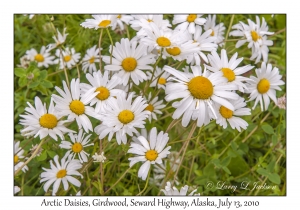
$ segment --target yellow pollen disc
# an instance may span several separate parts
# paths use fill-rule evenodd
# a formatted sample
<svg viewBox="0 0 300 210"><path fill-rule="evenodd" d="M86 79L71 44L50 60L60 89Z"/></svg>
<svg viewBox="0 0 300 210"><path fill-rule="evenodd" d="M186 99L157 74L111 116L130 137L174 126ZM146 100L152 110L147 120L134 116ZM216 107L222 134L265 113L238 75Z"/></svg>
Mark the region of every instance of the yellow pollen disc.
<svg viewBox="0 0 300 210"><path fill-rule="evenodd" d="M213 29L210 35L210 36L214 36L214 32Z"/></svg>
<svg viewBox="0 0 300 210"><path fill-rule="evenodd" d="M69 106L71 111L78 115L80 115L84 113L85 112L85 108L84 104L80 101L79 100L75 100L71 102Z"/></svg>
<svg viewBox="0 0 300 210"><path fill-rule="evenodd" d="M89 60L90 65L91 64L94 63L95 59L95 57L93 55Z"/></svg>
<svg viewBox="0 0 300 210"><path fill-rule="evenodd" d="M268 92L268 91L270 88L270 83L267 79L263 78L264 79L261 79L257 85L257 89L260 94L264 94L264 93Z"/></svg>
<svg viewBox="0 0 300 210"><path fill-rule="evenodd" d="M119 20L122 16L123 15L118 15L117 17Z"/></svg>
<svg viewBox="0 0 300 210"><path fill-rule="evenodd" d="M156 41L159 46L163 47L167 47L171 45L171 43L169 39L165 37L158 37Z"/></svg>
<svg viewBox="0 0 300 210"><path fill-rule="evenodd" d="M101 93L97 94L97 95L96 97L100 100L106 100L110 95L110 94L109 90L105 87L101 86L102 87L98 87L95 91L95 92L99 91Z"/></svg>
<svg viewBox="0 0 300 210"><path fill-rule="evenodd" d="M81 143L76 142L76 144L75 142L72 146L72 151L75 153L80 153L82 151L83 147Z"/></svg>
<svg viewBox="0 0 300 210"><path fill-rule="evenodd" d="M235 80L235 75L233 71L229 68L222 68L221 71L223 72L223 76L227 78L229 82L231 82Z"/></svg>
<svg viewBox="0 0 300 210"><path fill-rule="evenodd" d="M58 171L56 175L57 178L62 178L66 176L67 172L65 169L61 169L63 170Z"/></svg>
<svg viewBox="0 0 300 210"><path fill-rule="evenodd" d="M71 60L71 56L69 55L65 55L67 56L63 56L65 57L63 58L65 62L69 62Z"/></svg>
<svg viewBox="0 0 300 210"><path fill-rule="evenodd" d="M104 28L105 28L112 22L109 20L104 20L100 22L98 26Z"/></svg>
<svg viewBox="0 0 300 210"><path fill-rule="evenodd" d="M172 47L174 48L167 48L166 51L171 55L176 56L180 54L181 52L180 48L176 47Z"/></svg>
<svg viewBox="0 0 300 210"><path fill-rule="evenodd" d="M128 57L126 58L122 61L122 65L123 69L127 72L131 72L131 71L135 70L136 66L137 66L137 62L135 58L132 57Z"/></svg>
<svg viewBox="0 0 300 210"><path fill-rule="evenodd" d="M149 22L153 22L154 21L150 19L146 20Z"/></svg>
<svg viewBox="0 0 300 210"><path fill-rule="evenodd" d="M191 23L191 22L195 22L194 21L197 17L197 15L195 14L190 14L189 16L188 14L187 21Z"/></svg>
<svg viewBox="0 0 300 210"><path fill-rule="evenodd" d="M38 54L36 55L35 55L34 59L38 62L43 62L44 60L44 59L43 55L39 54Z"/></svg>
<svg viewBox="0 0 300 210"><path fill-rule="evenodd" d="M188 86L188 90L190 91L192 96L198 99L206 99L210 98L213 94L213 86L209 79L206 78L202 76L197 76L190 80L190 82L186 85Z"/></svg>
<svg viewBox="0 0 300 210"><path fill-rule="evenodd" d="M52 114L44 114L39 120L40 125L45 128L52 129L57 126L57 121L58 123L56 116L55 116Z"/></svg>
<svg viewBox="0 0 300 210"><path fill-rule="evenodd" d="M145 155L145 156L147 160L152 161L156 160L157 156L158 158L158 153L154 150L148 150Z"/></svg>
<svg viewBox="0 0 300 210"><path fill-rule="evenodd" d="M144 109L149 111L152 112L153 112L154 108L154 106L150 104Z"/></svg>
<svg viewBox="0 0 300 210"><path fill-rule="evenodd" d="M251 31L252 40L256 42L257 40L261 38L257 33L256 31Z"/></svg>
<svg viewBox="0 0 300 210"><path fill-rule="evenodd" d="M119 121L124 124L127 124L134 120L134 113L132 111L128 110L124 110L120 112L118 116Z"/></svg>
<svg viewBox="0 0 300 210"><path fill-rule="evenodd" d="M161 77L160 77L158 81L158 84L163 85L167 84L166 83L166 79Z"/></svg>
<svg viewBox="0 0 300 210"><path fill-rule="evenodd" d="M16 164L17 163L19 159L18 155L14 155L14 163Z"/></svg>
<svg viewBox="0 0 300 210"><path fill-rule="evenodd" d="M233 113L234 112L229 109L223 106L221 106L219 110L220 114L225 118L228 119L232 117Z"/></svg>

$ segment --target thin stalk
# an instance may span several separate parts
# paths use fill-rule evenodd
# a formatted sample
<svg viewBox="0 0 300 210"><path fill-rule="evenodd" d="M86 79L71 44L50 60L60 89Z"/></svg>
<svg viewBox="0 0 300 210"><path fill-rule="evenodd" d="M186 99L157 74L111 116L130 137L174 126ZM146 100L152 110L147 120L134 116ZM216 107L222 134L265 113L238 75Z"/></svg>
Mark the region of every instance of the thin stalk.
<svg viewBox="0 0 300 210"><path fill-rule="evenodd" d="M224 50L225 48L229 33L231 31L232 23L233 25L234 15L232 15L228 29L225 37L224 46Z"/></svg>

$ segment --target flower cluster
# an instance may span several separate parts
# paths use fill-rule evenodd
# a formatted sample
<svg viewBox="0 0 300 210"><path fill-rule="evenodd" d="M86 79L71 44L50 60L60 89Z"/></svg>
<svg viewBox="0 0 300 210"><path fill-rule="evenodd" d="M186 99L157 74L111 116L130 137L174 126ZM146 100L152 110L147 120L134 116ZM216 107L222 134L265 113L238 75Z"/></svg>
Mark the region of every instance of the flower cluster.
<svg viewBox="0 0 300 210"><path fill-rule="evenodd" d="M137 177L148 181L153 171L154 179L170 179L169 172L176 184L181 184L177 176L184 156L174 149L170 135L156 123L167 117L172 118L173 122L180 121L183 128L192 124L201 128L214 122L225 130L228 126L240 132L247 129L248 123L243 117L251 114L251 109L247 106L254 101L253 110L259 102L262 111L268 110L271 98L275 105L282 106L282 100L278 103L276 92L284 82L278 68L268 62L268 47L274 43L266 38L273 33L268 31L268 26L263 18L261 26L259 17L256 18L256 23L249 19L247 24L241 22L233 26L230 35L244 37L235 44L237 48L247 42L252 51L251 60L256 58L255 64L263 58L263 62L258 66L244 63L244 58L223 48L225 42L224 33L226 28L222 22L216 23L216 15L202 15L198 14L174 15L172 20L164 19L164 15L94 15L78 24L85 30L93 29L101 31L99 41L86 48L84 56L68 43L67 35L68 28L64 28L62 34L57 30L53 38L55 42L42 47L39 53L34 49L27 50L24 59L36 63L38 68L54 66L66 76L50 95L48 108L41 95L34 97L34 107L29 101L24 113L20 115L19 123L24 126L20 131L23 136L41 139L41 143L30 152L38 157L47 152L40 149L45 141L57 145L58 150L63 151L64 155L59 162L59 155L55 155L50 162L50 169L43 167L44 172L40 173L40 182L44 184L43 188L46 193L53 183L52 195L63 194L59 189L61 182L65 191L69 189L69 183L79 188L83 185L76 177L85 177L84 171L93 164L99 164L100 171L111 161L125 155L129 167L133 168L138 165ZM15 145L14 163L16 172L21 168L24 173L28 168L21 160L25 151L19 147L19 141ZM162 192L166 195L186 195L189 188L187 184L179 191L168 182ZM134 37L120 38L113 43L110 32L129 29L135 33ZM100 45L105 30L111 42L107 49ZM105 157L104 153L113 153L113 147L122 147L123 153ZM249 76L255 68L256 75ZM194 195L196 188L188 195ZM72 75L77 71L78 77ZM184 141L189 141L190 137Z"/></svg>

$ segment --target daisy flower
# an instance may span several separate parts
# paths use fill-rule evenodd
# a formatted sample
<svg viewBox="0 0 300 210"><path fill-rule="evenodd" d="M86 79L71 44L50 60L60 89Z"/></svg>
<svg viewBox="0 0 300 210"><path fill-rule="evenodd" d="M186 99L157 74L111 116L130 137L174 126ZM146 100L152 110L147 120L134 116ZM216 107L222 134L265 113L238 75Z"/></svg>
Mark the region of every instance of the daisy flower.
<svg viewBox="0 0 300 210"><path fill-rule="evenodd" d="M66 29L65 27L62 34L58 31L58 28L57 31L57 36L53 36L53 38L55 42L56 43L52 43L47 46L47 47L49 51L59 46L60 45L62 45L65 41L68 34L65 33Z"/></svg>
<svg viewBox="0 0 300 210"><path fill-rule="evenodd" d="M227 122L229 123L232 129L236 129L240 132L241 132L241 128L246 129L248 125L246 121L238 116L251 115L250 109L249 108L245 108L246 104L244 101L244 98L241 97L237 100L230 100L230 101L234 107L234 110L232 111L223 106L217 104L216 107L217 118L216 123L220 125L225 129L227 128Z"/></svg>
<svg viewBox="0 0 300 210"><path fill-rule="evenodd" d="M148 64L152 64L155 62L153 54L146 54L147 48L145 45L141 44L137 45L137 41L129 41L128 37L127 39L122 38L120 43L117 41L116 46L113 47L112 62L110 65L110 56L103 56L103 60L107 65L103 68L110 71L119 71L115 75L121 79L121 84L125 85L129 84L128 83L130 77L136 86L141 82L147 79L146 73L142 72L146 70L150 70L154 69Z"/></svg>
<svg viewBox="0 0 300 210"><path fill-rule="evenodd" d="M181 72L169 66L165 66L163 69L171 74L176 78L168 78L177 81L172 83L167 83L166 90L166 101L170 101L176 99L183 99L175 102L171 105L176 108L175 112L173 114L173 119L178 119L182 114L182 126L186 127L190 121L194 111L198 110L196 118L197 118L197 124L199 127L206 123L207 121L209 111L208 106L215 116L214 110L212 106L213 103L218 103L226 107L231 110L235 110L234 109L233 105L227 100L230 99L236 100L239 96L235 93L230 90L236 90L236 85L228 84L223 84L226 82L226 78L222 77L222 72L218 72L210 74L205 68L203 74L200 66L191 66L192 73Z"/></svg>
<svg viewBox="0 0 300 210"><path fill-rule="evenodd" d="M84 151L84 148L95 144L93 143L91 143L89 144L91 134L90 134L85 137L85 134L83 134L83 130L81 128L78 133L78 135L73 135L73 133L69 133L69 137L70 137L72 143L71 143L68 141L62 141L60 145L59 144L60 148L69 149L70 149L71 154L73 160L77 154L81 163L89 161L87 157L90 155Z"/></svg>
<svg viewBox="0 0 300 210"><path fill-rule="evenodd" d="M166 157L170 153L169 151L171 147L171 146L165 147L168 142L169 138L167 133L163 133L163 131L162 131L157 134L157 130L156 127L155 127L150 130L149 136L149 140L148 140L143 136L136 137L140 143L132 142L130 146L131 147L128 151L128 153L131 153L136 155L135 157L129 158L130 163L130 167L132 167L135 163L140 162L144 162L140 168L138 172L138 177L143 178L141 179L145 180L148 174L150 167L151 164L155 164L156 163L160 164L162 163L162 159Z"/></svg>
<svg viewBox="0 0 300 210"><path fill-rule="evenodd" d="M205 18L201 18L202 15L193 14L190 14L186 15L174 15L174 18L172 22L173 24L177 24L180 23L180 24L176 26L175 30L180 30L184 31L188 29L188 32L192 34L196 33L195 32L195 26L198 25L203 25L206 21L206 19Z"/></svg>
<svg viewBox="0 0 300 210"><path fill-rule="evenodd" d="M268 28L267 23L266 23L264 18L262 18L262 23L260 26L260 20L258 16L256 16L256 22L255 24L252 20L248 19L248 25L241 22L237 24L232 27L234 29L238 29L231 32L230 33L231 36L241 36L245 38L246 39L239 40L236 45L236 48L238 48L247 42L249 42L248 47L249 48L254 48L254 51L258 50L260 45L262 44L262 37L265 35L271 35L275 33L273 32L268 32Z"/></svg>
<svg viewBox="0 0 300 210"><path fill-rule="evenodd" d="M98 113L101 111L103 112L105 107L107 106L109 101L113 98L116 97L121 94L126 94L123 90L115 88L118 84L120 79L117 77L113 77L110 81L108 77L109 72L105 71L103 75L100 71L96 71L98 72L93 72L93 75L89 74L85 74L87 79L91 85L83 83L80 84L81 89L83 94L87 92L92 89L95 89L96 93L98 91L99 93L90 101L90 105L92 106L96 103L95 112Z"/></svg>
<svg viewBox="0 0 300 210"><path fill-rule="evenodd" d="M99 28L107 28L115 25L116 19L117 19L117 15L93 15L91 16L95 19L86 19L85 22L81 23L80 25L85 28L90 28L90 29L94 28L96 31Z"/></svg>
<svg viewBox="0 0 300 210"><path fill-rule="evenodd" d="M155 87L157 85L158 88L162 88L165 89L165 86L167 82L167 80L170 75L168 72L162 71L162 69L158 67L156 67L156 69L154 73L153 80L150 85L150 87ZM147 72L148 76L148 80L150 80L152 76L152 73L151 72Z"/></svg>
<svg viewBox="0 0 300 210"><path fill-rule="evenodd" d="M131 15L126 15L120 14L116 17L116 21L115 21L113 26L112 27L113 31L118 25L122 31L123 29L124 31L124 23L128 25L130 21L134 19Z"/></svg>
<svg viewBox="0 0 300 210"><path fill-rule="evenodd" d="M62 182L65 191L69 188L69 182L77 187L80 187L81 185L80 181L73 177L74 175L83 177L77 170L81 168L82 166L79 160L73 159L70 158L69 153L65 153L67 154L61 159L61 162L58 161L58 156L57 154L54 158L54 165L51 159L50 164L50 169L43 168L44 172L41 173L41 178L40 182L46 182L43 187L45 192L47 192L51 184L52 185L53 184L52 196L56 194L61 183Z"/></svg>
<svg viewBox="0 0 300 210"><path fill-rule="evenodd" d="M148 46L150 50L155 49L153 48L161 50L165 48L171 48L175 46L180 38L180 35L183 33L179 31L168 30L160 29L158 26L151 22L150 24L151 28L152 29L146 28L144 29L146 33L146 36L143 38L141 38L140 42Z"/></svg>
<svg viewBox="0 0 300 210"><path fill-rule="evenodd" d="M146 34L145 29L152 30L151 24L150 23L154 24L160 29L165 30L169 30L169 26L170 28L171 26L168 20L163 19L163 15L132 15L134 18L134 20L130 21L131 27L132 28L137 31L138 31L137 35L140 37L146 36Z"/></svg>
<svg viewBox="0 0 300 210"><path fill-rule="evenodd" d="M163 104L163 100L158 101L158 96L154 97L151 101L151 93L150 91L148 98L148 102L149 100L148 106L144 109L150 111L151 113L148 118L150 122L152 118L156 120L157 120L157 118L156 114L161 114L163 113L159 110L162 109L167 105L165 105Z"/></svg>
<svg viewBox="0 0 300 210"><path fill-rule="evenodd" d="M95 153L96 154L91 157L95 160L92 162L100 162L104 163L106 159L105 155L104 157L104 153L102 150L101 154L97 155L99 154Z"/></svg>
<svg viewBox="0 0 300 210"><path fill-rule="evenodd" d="M116 139L119 145L122 141L125 145L127 143L127 139L126 134L131 136L135 133L139 133L135 128L144 128L145 120L150 115L150 111L144 110L147 106L146 101L140 96L136 97L132 103L132 99L133 95L134 94L130 93L127 99L122 95L118 96L117 99L113 98L108 103L109 106L106 107L104 112L102 113L101 118L102 123L95 128L95 132L99 135L99 139L103 139L104 137L108 135L108 140L110 141L115 133L116 135Z"/></svg>
<svg viewBox="0 0 300 210"><path fill-rule="evenodd" d="M64 81L63 82L64 91L58 87L54 87L61 96L55 94L51 94L53 99L56 104L56 109L61 112L62 116L68 116L68 120L72 120L76 119L79 130L82 126L85 132L93 131L92 125L90 119L86 116L88 115L97 119L100 117L95 112L93 107L87 106L91 101L99 92L95 92L96 88L92 88L84 94L80 95L80 88L79 79L72 79L70 87L71 87L71 92Z"/></svg>
<svg viewBox="0 0 300 210"><path fill-rule="evenodd" d="M208 55L209 61L211 66L207 65L206 67L207 69L213 71L211 72L216 72L220 71L223 73L223 77L227 78L227 82L231 84L235 84L241 92L244 92L244 89L247 89L246 85L243 82L249 79L240 75L244 74L253 68L254 68L254 66L248 65L240 67L236 67L242 62L243 58L239 58L237 59L238 54L237 52L233 55L229 61L228 60L227 54L225 49L221 49L221 59L219 56L216 52L217 51L213 51L212 50L211 55Z"/></svg>
<svg viewBox="0 0 300 210"><path fill-rule="evenodd" d="M98 64L100 60L99 57L99 47L98 49L96 45L91 48L87 50L87 53L83 59L82 67L82 71L83 70L85 74L88 69L91 74L93 73L91 72L97 71L96 64L95 65L96 61Z"/></svg>
<svg viewBox="0 0 300 210"><path fill-rule="evenodd" d="M277 106L276 90L280 90L282 89L278 86L285 84L281 79L282 77L279 73L279 71L277 67L273 68L271 64L266 65L266 63L262 62L260 70L259 68L255 70L257 77L253 76L249 76L251 77L249 78L253 80L248 81L248 93L250 93L250 97L249 101L251 101L255 99L255 103L254 104L253 109L255 108L258 102L260 102L261 108L262 111L267 110L270 103L270 98L271 98Z"/></svg>
<svg viewBox="0 0 300 210"><path fill-rule="evenodd" d="M57 49L56 52L56 56L59 58L54 61L56 64L59 63L60 63L60 67L58 68L63 69L65 65L69 69L71 69L79 60L81 56L80 53L76 53L74 48L71 48L71 51L68 47L64 50Z"/></svg>
<svg viewBox="0 0 300 210"><path fill-rule="evenodd" d="M19 148L20 142L21 141L17 141L16 143L15 141L14 148L14 171L16 171L25 163L21 161L20 160L24 158L23 153L24 155L24 151L20 146ZM22 169L23 172L25 173L28 169L27 165L25 165Z"/></svg>
<svg viewBox="0 0 300 210"><path fill-rule="evenodd" d="M53 58L54 59L55 57L50 54L48 49L47 51L45 46L42 46L42 47L39 54L35 49L33 49L26 51L27 58L31 61L33 61L37 62L39 68L40 67L44 66L46 68L50 67L48 66L54 64Z"/></svg>
<svg viewBox="0 0 300 210"><path fill-rule="evenodd" d="M35 108L28 102L26 103L30 106L25 108L26 115L20 115L21 118L20 121L21 126L22 125L26 127L20 131L25 136L30 136L34 135L34 138L38 136L42 139L49 135L52 138L57 141L57 134L64 141L64 133L69 132L75 132L71 130L66 128L64 124L71 121L69 120L61 120L62 116L55 108L52 99L49 106L48 111L47 111L45 103L43 104L37 95L35 98Z"/></svg>
<svg viewBox="0 0 300 210"><path fill-rule="evenodd" d="M173 189L170 182L167 182L166 185L165 189L160 190L163 191L166 196L186 196L186 195L188 191L189 186L187 185L186 185L180 189L180 191L178 191L178 189L174 186L173 185ZM200 196L200 193L196 194L193 194L198 190L196 189L192 191L189 195L190 196Z"/></svg>
<svg viewBox="0 0 300 210"><path fill-rule="evenodd" d="M225 45L224 44L223 42L224 38L224 32L225 30L224 23L220 23L216 25L216 15L210 16L212 15L207 15L209 16L205 19L207 20L205 24L204 25L204 30L206 31L210 29L212 30L210 36L215 37L216 37L216 40L213 42L221 46Z"/></svg>
<svg viewBox="0 0 300 210"><path fill-rule="evenodd" d="M21 189L17 186L14 186L14 194L18 193L20 190Z"/></svg>
<svg viewBox="0 0 300 210"><path fill-rule="evenodd" d="M254 60L255 58L255 64L259 62L262 58L264 62L266 62L268 61L268 57L269 49L268 47L273 45L273 41L271 40L267 40L267 37L265 36L264 35L261 39L261 44L260 44L258 49L256 49L252 48L252 57L251 55L250 60Z"/></svg>
<svg viewBox="0 0 300 210"><path fill-rule="evenodd" d="M205 52L209 52L216 51L217 47L217 44L215 44L216 37L211 36L212 30L210 29L202 33L202 29L200 26L196 26L195 32L196 33L192 34L185 33L185 35L189 36L188 39L193 41L193 42L199 49L199 51L195 52L194 53L187 56L187 60L185 61L189 64L194 65L199 65L201 64L201 60L204 60L204 62L208 63L208 61L207 56L203 53Z"/></svg>

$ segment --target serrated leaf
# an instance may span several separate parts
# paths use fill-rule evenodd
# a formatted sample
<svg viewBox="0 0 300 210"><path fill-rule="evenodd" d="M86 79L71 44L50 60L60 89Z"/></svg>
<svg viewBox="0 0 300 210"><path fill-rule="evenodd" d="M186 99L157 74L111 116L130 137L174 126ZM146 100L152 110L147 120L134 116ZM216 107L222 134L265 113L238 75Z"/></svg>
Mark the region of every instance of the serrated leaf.
<svg viewBox="0 0 300 210"><path fill-rule="evenodd" d="M33 88L38 86L40 82L38 81L33 81L35 82L31 82L28 86L29 88Z"/></svg>
<svg viewBox="0 0 300 210"><path fill-rule="evenodd" d="M26 76L26 72L25 69L21 68L15 68L14 70L14 74L18 77L25 77Z"/></svg>
<svg viewBox="0 0 300 210"><path fill-rule="evenodd" d="M21 87L23 87L27 85L27 78L25 77L21 77L18 82L18 85Z"/></svg>
<svg viewBox="0 0 300 210"><path fill-rule="evenodd" d="M45 87L46 88L52 88L53 86L53 85L50 81L46 80L43 80L41 83L41 85Z"/></svg>
<svg viewBox="0 0 300 210"><path fill-rule="evenodd" d="M268 124L264 124L261 126L265 133L266 132L268 134L274 134L274 131L272 127Z"/></svg>
<svg viewBox="0 0 300 210"><path fill-rule="evenodd" d="M46 70L42 70L41 72L40 70L39 80L44 80L46 78L48 74Z"/></svg>
<svg viewBox="0 0 300 210"><path fill-rule="evenodd" d="M40 155L36 157L37 161L44 161L47 157L47 152L44 150Z"/></svg>

